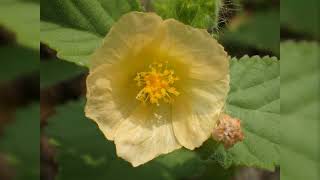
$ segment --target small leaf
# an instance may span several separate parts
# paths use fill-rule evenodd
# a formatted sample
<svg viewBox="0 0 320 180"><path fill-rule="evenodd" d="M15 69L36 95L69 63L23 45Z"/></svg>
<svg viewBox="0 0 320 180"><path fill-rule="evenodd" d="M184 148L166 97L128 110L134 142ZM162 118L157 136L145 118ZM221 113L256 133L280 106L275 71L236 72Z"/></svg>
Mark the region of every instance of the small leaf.
<svg viewBox="0 0 320 180"><path fill-rule="evenodd" d="M40 152L39 147L40 136L39 125L39 118L40 111L39 104L34 104L29 107L24 109L19 110L16 115L16 120L9 125L5 129L4 136L0 140L0 144L1 152L5 153L9 159L9 163L11 162L14 167L16 167L16 173L17 179L38 179L40 176L40 162L39 156ZM14 161L10 161L10 159L14 159Z"/></svg>
<svg viewBox="0 0 320 180"><path fill-rule="evenodd" d="M86 72L87 71L85 68L77 66L74 64L64 61L57 59L54 59L46 61L41 61L41 65L40 84L40 89L45 88L59 83L66 80L70 79L79 75Z"/></svg>
<svg viewBox="0 0 320 180"><path fill-rule="evenodd" d="M39 49L39 21L40 7L39 3L30 2L21 0L0 0L0 26L3 25L7 29L15 33L16 39L19 44L26 47L35 49Z"/></svg>
<svg viewBox="0 0 320 180"><path fill-rule="evenodd" d="M185 1L186 0L153 0L152 3L155 12L165 19L169 18L173 18L178 20L186 24L199 28L204 28L204 29L217 27L218 21L218 16L222 3L220 0L192 0L194 1L189 0Z"/></svg>
<svg viewBox="0 0 320 180"><path fill-rule="evenodd" d="M319 179L319 169L320 161L319 150L320 152L319 143L320 122L319 124L320 95L319 76L320 78L319 63L319 57L320 47L319 43L313 42L293 42L289 41L281 44L281 127L281 179L288 180L299 180L303 179L314 180Z"/></svg>
<svg viewBox="0 0 320 180"><path fill-rule="evenodd" d="M57 56L61 59L76 63L81 66L88 66L88 61L89 57L97 47L99 47L103 39L115 21L123 14L133 10L141 10L140 4L135 0L55 0L41 0L41 32L40 36L41 42L45 43L51 48L57 51Z"/></svg>

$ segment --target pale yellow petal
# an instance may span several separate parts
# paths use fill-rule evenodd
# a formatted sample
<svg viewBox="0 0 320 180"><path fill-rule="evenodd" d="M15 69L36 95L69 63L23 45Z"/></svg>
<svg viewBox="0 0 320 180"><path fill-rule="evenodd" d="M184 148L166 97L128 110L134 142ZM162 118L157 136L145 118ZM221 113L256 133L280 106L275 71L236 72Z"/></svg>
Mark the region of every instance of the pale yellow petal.
<svg viewBox="0 0 320 180"><path fill-rule="evenodd" d="M115 138L115 142L118 156L119 156L128 161L135 167L145 163L149 161L162 154L165 154L170 152L181 147L181 146L177 141L174 135L171 120L169 107L165 108L160 108L156 110L153 109L144 105L140 105L132 115L125 120L121 124L117 130Z"/></svg>
<svg viewBox="0 0 320 180"><path fill-rule="evenodd" d="M220 114L223 110L224 105L229 86L228 81L221 80L223 81L217 81L214 83L205 85L200 83L189 91L184 92L186 95L176 98L176 101L173 106L172 110L173 126L175 135L181 145L189 149L193 149L200 146L209 138L211 133L217 122Z"/></svg>
<svg viewBox="0 0 320 180"><path fill-rule="evenodd" d="M166 35L162 42L161 49L176 57L175 59L183 64L188 64L188 73L182 77L184 85L181 88L181 95L177 97L172 110L174 132L180 144L189 149L193 149L200 146L203 142L209 138L212 131L224 106L227 94L229 90L229 60L227 55L222 46L205 31L188 26L174 20L170 19L164 22L166 30Z"/></svg>
<svg viewBox="0 0 320 180"><path fill-rule="evenodd" d="M87 78L87 101L85 109L86 116L96 122L101 130L104 134L109 140L113 140L114 138L115 131L119 123L122 121L135 109L136 103L133 92L129 91L124 87L112 82L110 76L107 75L111 70L109 66L103 65L91 71ZM128 84L129 89L135 84Z"/></svg>
<svg viewBox="0 0 320 180"><path fill-rule="evenodd" d="M205 30L193 28L193 27L182 24L182 23L172 19L164 20L165 29L166 33L165 37L162 42L160 49L177 58L181 62L190 66L190 75L192 79L210 81L224 79L229 72L229 66L227 53L225 52L223 47L212 37Z"/></svg>
<svg viewBox="0 0 320 180"><path fill-rule="evenodd" d="M148 13L132 12L122 16L113 26L105 38L101 47L98 48L93 55L90 61L90 66L93 68L103 64L108 63L112 64L129 58L136 55L143 48L152 41L154 37L158 34L159 28L161 25L162 19L154 13Z"/></svg>

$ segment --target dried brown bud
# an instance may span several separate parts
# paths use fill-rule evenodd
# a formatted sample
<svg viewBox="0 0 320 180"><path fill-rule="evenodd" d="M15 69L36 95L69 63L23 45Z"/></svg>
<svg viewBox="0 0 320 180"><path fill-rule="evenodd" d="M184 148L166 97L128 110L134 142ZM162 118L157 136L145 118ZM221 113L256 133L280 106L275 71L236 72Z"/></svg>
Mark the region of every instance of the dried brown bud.
<svg viewBox="0 0 320 180"><path fill-rule="evenodd" d="M226 114L221 114L218 122L216 127L214 129L212 135L213 139L215 140L223 143L225 148L230 148L235 144L238 142L243 140L244 139L244 135L241 129L241 123L239 119L235 118L232 117Z"/></svg>

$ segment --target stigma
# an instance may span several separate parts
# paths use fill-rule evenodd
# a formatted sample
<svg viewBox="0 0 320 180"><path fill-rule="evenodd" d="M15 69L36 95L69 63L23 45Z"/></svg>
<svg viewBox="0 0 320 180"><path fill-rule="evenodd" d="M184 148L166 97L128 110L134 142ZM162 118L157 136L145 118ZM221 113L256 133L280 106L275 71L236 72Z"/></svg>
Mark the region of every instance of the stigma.
<svg viewBox="0 0 320 180"><path fill-rule="evenodd" d="M136 99L143 102L144 103L149 103L159 105L161 101L165 102L166 103L172 103L174 99L173 98L174 96L178 96L180 94L173 85L179 79L175 74L173 70L167 68L167 64L166 62L165 67L162 63L154 62L156 63L152 63L149 67L149 71L143 72L138 72L135 78L134 79L136 82L137 86L141 88L136 97Z"/></svg>

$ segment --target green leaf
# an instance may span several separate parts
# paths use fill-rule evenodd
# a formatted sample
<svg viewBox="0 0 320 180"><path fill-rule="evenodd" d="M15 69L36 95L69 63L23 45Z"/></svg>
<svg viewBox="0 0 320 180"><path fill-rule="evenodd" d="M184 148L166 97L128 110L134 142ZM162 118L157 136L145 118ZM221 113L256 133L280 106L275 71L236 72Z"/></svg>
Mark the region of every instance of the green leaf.
<svg viewBox="0 0 320 180"><path fill-rule="evenodd" d="M14 46L10 45L12 46L0 46L0 53L1 57L0 64L0 82L4 82L12 80L22 75L33 72L39 69L39 52L35 50L30 49L18 46Z"/></svg>
<svg viewBox="0 0 320 180"><path fill-rule="evenodd" d="M60 165L59 173L56 178L58 180L81 179L90 179L99 180L108 179L112 180L125 179L138 179L151 178L157 180L164 180L162 179L171 180L176 179L171 175L163 168L159 165L155 164L147 166L148 167L134 169L128 164L123 161L115 160L110 159L110 160L103 159L96 165L95 165L84 158L82 158L78 155L67 153L69 154L60 154L58 158Z"/></svg>
<svg viewBox="0 0 320 180"><path fill-rule="evenodd" d="M51 59L53 60L43 61L41 63L41 67L40 72L41 70L40 79L40 88L46 88L48 87L70 79L86 72L88 70L84 68L77 66L74 64L64 61L57 59Z"/></svg>
<svg viewBox="0 0 320 180"><path fill-rule="evenodd" d="M41 21L41 27L40 25L41 33L41 41L49 46L53 49L57 51L57 56L62 59L65 60L76 63L77 65L84 66L89 66L88 61L89 61L89 57L95 49L99 47L102 42L103 37L98 36L89 32L68 28L63 27L56 24L50 23L45 22Z"/></svg>
<svg viewBox="0 0 320 180"><path fill-rule="evenodd" d="M281 26L285 28L294 32L305 34L309 36L313 37L317 39L320 39L319 23L320 15L318 11L319 5L320 5L318 0L309 0L305 1L297 0L281 0L281 14L280 18Z"/></svg>
<svg viewBox="0 0 320 180"><path fill-rule="evenodd" d="M10 31L14 32L18 43L29 48L39 49L39 24L40 4L21 0L0 0L0 24Z"/></svg>
<svg viewBox="0 0 320 180"><path fill-rule="evenodd" d="M211 180L209 179L216 180L214 179L221 180L228 180L232 179L232 178L235 174L235 168L226 169L221 166L221 165L214 161L210 161L206 164L207 166L206 171L198 178L196 179L203 180Z"/></svg>
<svg viewBox="0 0 320 180"><path fill-rule="evenodd" d="M155 12L165 19L172 18L176 19L186 24L199 28L204 28L204 29L217 27L218 23L218 19L219 11L221 7L222 3L220 0L163 0L153 0L151 2Z"/></svg>
<svg viewBox="0 0 320 180"><path fill-rule="evenodd" d="M303 179L314 180L319 179L320 155L319 140L320 124L319 120L320 98L320 85L319 80L320 76L319 65L319 57L320 47L319 43L311 42L286 42L281 44L281 127L281 179L286 180L299 180Z"/></svg>
<svg viewBox="0 0 320 180"><path fill-rule="evenodd" d="M134 168L127 162L117 157L113 142L106 140L94 122L86 118L84 114L84 106L85 102L82 100L80 101L67 104L57 109L57 115L49 119L49 125L46 131L52 139L51 141L58 145L59 154L57 159L60 167L57 179L63 180L68 179L141 179L174 179L193 176L204 170L204 165L202 161L195 152L190 151L183 149L178 150L170 154L161 156L141 166Z"/></svg>
<svg viewBox="0 0 320 180"><path fill-rule="evenodd" d="M40 37L41 41L53 49L57 51L57 56L61 59L76 63L77 64L83 66L88 66L88 61L89 57L97 47L99 47L102 42L103 37L105 36L113 24L121 15L134 10L141 10L140 5L137 0L57 0L41 0L41 22L40 26L41 32Z"/></svg>
<svg viewBox="0 0 320 180"><path fill-rule="evenodd" d="M230 71L231 75L230 91L228 96L226 108L226 113L241 120L245 139L226 151L222 145L218 146L214 144L204 147L206 151L205 154L225 167L236 166L252 166L272 170L279 164L279 137L280 109L280 67L277 59L268 57L261 58L257 56L250 57L246 56L238 60L234 58L231 61ZM198 153L203 154L203 150Z"/></svg>
<svg viewBox="0 0 320 180"><path fill-rule="evenodd" d="M279 55L279 45L280 41L279 24L279 10L270 10L266 12L258 12L251 15L246 15L244 14L240 15L232 21L230 23L228 31L222 33L220 36L221 41L225 44L230 44L230 46L236 46L234 45L251 47L261 50L272 52L276 55Z"/></svg>
<svg viewBox="0 0 320 180"><path fill-rule="evenodd" d="M31 180L40 178L40 164L39 153L40 155L39 146L40 137L39 122L39 118L40 111L39 104L34 104L29 107L19 110L16 115L16 120L9 125L5 129L4 136L0 140L0 144L1 152L5 153L8 160L16 169L16 179L29 179Z"/></svg>

